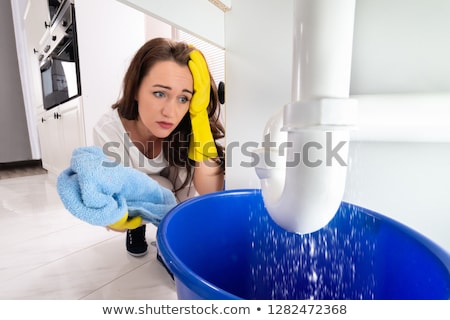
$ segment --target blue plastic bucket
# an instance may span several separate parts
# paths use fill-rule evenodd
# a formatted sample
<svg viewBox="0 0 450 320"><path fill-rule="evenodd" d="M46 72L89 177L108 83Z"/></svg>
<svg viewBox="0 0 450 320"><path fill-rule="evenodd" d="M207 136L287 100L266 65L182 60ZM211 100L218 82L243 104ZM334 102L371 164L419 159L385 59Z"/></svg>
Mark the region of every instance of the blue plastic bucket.
<svg viewBox="0 0 450 320"><path fill-rule="evenodd" d="M168 267L174 274L178 299L185 299L332 299L450 299L450 255L426 238L407 227L380 214L343 202L335 217L326 227L312 234L300 235L285 231L273 222L264 207L260 190L231 190L194 198L180 204L167 214L158 228L157 243L161 254Z"/></svg>

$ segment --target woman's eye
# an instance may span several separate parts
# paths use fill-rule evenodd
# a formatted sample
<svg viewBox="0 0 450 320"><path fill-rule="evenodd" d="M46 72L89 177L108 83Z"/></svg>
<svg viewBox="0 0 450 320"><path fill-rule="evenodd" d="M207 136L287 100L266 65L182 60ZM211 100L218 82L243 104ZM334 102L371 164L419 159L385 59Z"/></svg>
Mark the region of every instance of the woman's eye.
<svg viewBox="0 0 450 320"><path fill-rule="evenodd" d="M185 96L183 96L179 98L180 103L186 103L190 100Z"/></svg>
<svg viewBox="0 0 450 320"><path fill-rule="evenodd" d="M164 93L160 91L157 91L153 93L155 97L163 97L166 95Z"/></svg>

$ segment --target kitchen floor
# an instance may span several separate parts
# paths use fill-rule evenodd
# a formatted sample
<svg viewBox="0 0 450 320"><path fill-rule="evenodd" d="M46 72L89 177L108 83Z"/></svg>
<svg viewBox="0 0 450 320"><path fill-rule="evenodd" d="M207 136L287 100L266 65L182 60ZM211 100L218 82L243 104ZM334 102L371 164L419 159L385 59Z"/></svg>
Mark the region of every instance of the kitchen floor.
<svg viewBox="0 0 450 320"><path fill-rule="evenodd" d="M125 234L109 231L103 228L90 225L74 217L65 209L58 196L55 185L55 178L43 171L33 174L23 171L22 175L16 173L12 176L6 176L5 171L0 181L0 299L66 299L70 300L87 299L123 300L132 299L149 299L168 300L177 298L174 282L156 259L156 247L150 243L155 240L156 228L151 225L147 225L147 240L149 244L149 252L146 256L138 258L130 256L125 250Z"/></svg>

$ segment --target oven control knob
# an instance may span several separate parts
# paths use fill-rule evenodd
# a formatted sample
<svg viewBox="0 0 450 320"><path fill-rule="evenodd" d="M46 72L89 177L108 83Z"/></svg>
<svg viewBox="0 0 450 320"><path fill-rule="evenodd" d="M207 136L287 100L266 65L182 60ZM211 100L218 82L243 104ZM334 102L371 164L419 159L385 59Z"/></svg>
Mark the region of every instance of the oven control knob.
<svg viewBox="0 0 450 320"><path fill-rule="evenodd" d="M52 41L56 41L57 37L58 36L54 35L51 37Z"/></svg>

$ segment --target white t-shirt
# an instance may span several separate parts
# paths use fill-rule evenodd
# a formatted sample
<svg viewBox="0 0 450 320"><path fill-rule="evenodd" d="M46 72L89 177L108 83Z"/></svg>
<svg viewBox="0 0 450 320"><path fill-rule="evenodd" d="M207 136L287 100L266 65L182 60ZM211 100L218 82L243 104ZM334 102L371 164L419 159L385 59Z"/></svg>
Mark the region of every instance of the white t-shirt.
<svg viewBox="0 0 450 320"><path fill-rule="evenodd" d="M101 117L94 127L93 132L93 138L94 144L102 148L106 155L116 161L121 163L125 166L134 168L149 175L152 178L159 182L159 184L171 190L181 186L187 174L187 168L179 168L177 177L174 170L169 168L167 160L164 159L162 152L153 159L149 159L133 144L125 130L119 116L117 109L112 109ZM180 202L188 198L198 195L191 179L187 185L182 189L176 192L176 197Z"/></svg>

